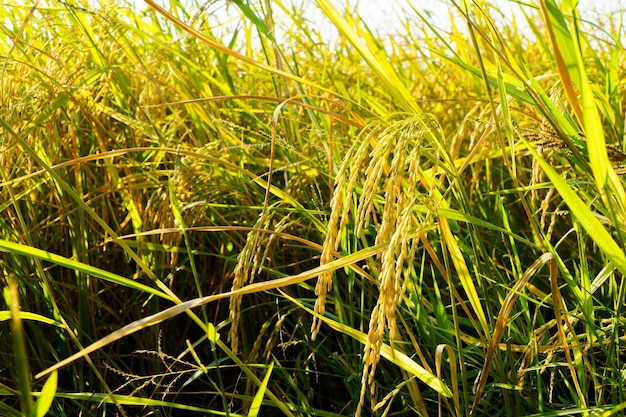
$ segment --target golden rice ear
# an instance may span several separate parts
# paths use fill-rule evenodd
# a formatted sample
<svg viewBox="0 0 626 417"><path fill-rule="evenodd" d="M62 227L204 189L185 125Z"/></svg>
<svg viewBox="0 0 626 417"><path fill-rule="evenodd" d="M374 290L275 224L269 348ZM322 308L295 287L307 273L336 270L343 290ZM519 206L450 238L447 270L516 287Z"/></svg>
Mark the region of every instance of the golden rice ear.
<svg viewBox="0 0 626 417"><path fill-rule="evenodd" d="M328 224L328 232L326 236L319 264L324 265L333 260L334 256L335 250L339 243L340 215L342 210L344 191L344 176L340 172L331 202L331 215ZM321 274L318 278L315 289L316 300L314 310L321 315L325 314L326 296L327 292L332 289L332 272L328 271ZM314 316L311 328L311 336L314 341L318 335L322 322Z"/></svg>
<svg viewBox="0 0 626 417"><path fill-rule="evenodd" d="M378 272L379 295L376 304L371 313L367 338L364 349L364 366L357 416L361 411L368 391L374 400L376 388L375 373L381 354L381 349L387 330L393 349L395 340L400 339L396 321L396 311L406 287L407 266L413 263L420 235L414 231L426 227L421 220L427 223L433 221L429 214L416 215L415 208L427 200L429 189L424 188L424 172L439 164L439 150L442 135L437 123L428 115L418 115L407 119L383 121L376 125L372 125L370 132L361 143L354 146L344 160L338 174L331 204L331 213L321 259L322 265L332 261L349 218L356 219L353 233L358 236L373 223L377 232L374 244L385 246L377 257L375 264ZM324 315L327 293L333 288L332 272L325 272L319 276L315 291L317 298L314 311ZM360 181L362 184L355 212L350 212L353 192ZM312 327L312 337L317 337L321 322L315 317ZM379 204L382 208L382 214L380 218L375 215L380 209ZM434 168L431 172L434 181L436 176Z"/></svg>
<svg viewBox="0 0 626 417"><path fill-rule="evenodd" d="M259 267L258 261L261 245L259 241L259 231L255 229L250 231L247 236L246 242L238 256L238 261L234 271L234 278L232 286L232 291L236 291L248 283L253 282ZM230 341L232 351L238 353L239 336L238 329L239 327L242 295L235 295L230 298L230 304L229 317L231 325L228 337Z"/></svg>
<svg viewBox="0 0 626 417"><path fill-rule="evenodd" d="M363 135L365 139L359 138L346 154L338 171L330 204L331 213L328 223L328 231L326 235L320 260L321 266L333 261L341 240L341 231L345 230L348 223L353 216L350 212L354 190L361 178L361 170L370 150L369 141L374 139L374 134ZM333 287L332 272L323 272L318 278L315 289L316 300L314 311L322 315L325 313L326 295ZM311 328L312 339L317 338L322 322L314 316ZM357 223L355 234L359 235L359 224ZM371 131L372 125L363 132Z"/></svg>

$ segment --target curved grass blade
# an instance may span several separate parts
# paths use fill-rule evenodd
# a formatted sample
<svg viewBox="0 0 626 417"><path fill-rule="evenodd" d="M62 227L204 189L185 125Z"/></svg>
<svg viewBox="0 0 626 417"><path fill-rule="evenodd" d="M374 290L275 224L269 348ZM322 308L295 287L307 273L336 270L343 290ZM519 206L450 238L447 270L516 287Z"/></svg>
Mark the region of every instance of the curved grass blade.
<svg viewBox="0 0 626 417"><path fill-rule="evenodd" d="M248 414L249 417L258 417L263 398L267 389L267 386L274 366L274 362L272 362L266 372L266 374L262 382L261 387L260 385L257 392L255 395Z"/></svg>
<svg viewBox="0 0 626 417"><path fill-rule="evenodd" d="M381 356L393 363L402 369L415 376L440 394L448 398L453 397L452 391L448 388L446 384L435 375L428 371L402 352L393 349L389 344L383 343L381 350ZM305 306L300 302L287 294L281 291L282 295L304 310L318 318L337 331L347 335L365 345L368 338L367 334L319 314Z"/></svg>
<svg viewBox="0 0 626 417"><path fill-rule="evenodd" d="M203 414L216 416L233 417L245 417L244 415L236 413L205 408L198 405L186 405L171 401L165 401L151 398L129 395L112 394L112 395L101 393L66 393L58 392L55 397L78 401L82 401L91 402L96 404L103 403L140 407L161 407L176 410L180 410L180 414L175 413L171 415L192 415ZM191 414L182 414L186 412Z"/></svg>
<svg viewBox="0 0 626 417"><path fill-rule="evenodd" d="M455 236L453 234L445 217L440 217L440 228L442 233L442 237L449 251L452 262L456 270L462 286L468 298L470 304L480 324L481 328L475 330L481 331L486 338L490 335L490 327L485 314L475 285Z"/></svg>
<svg viewBox="0 0 626 417"><path fill-rule="evenodd" d="M20 310L19 315L22 320L30 320L52 325L60 327L64 327L62 323L41 315L29 312L21 311ZM11 311L0 311L0 321L5 321L11 319Z"/></svg>
<svg viewBox="0 0 626 417"><path fill-rule="evenodd" d="M579 121L583 120L583 112L576 92L573 83L574 81L580 89L580 82L582 74L577 64L576 45L572 42L572 38L563 15L558 6L554 0L542 0L540 4L545 17L546 24L553 46L553 53L565 93Z"/></svg>
<svg viewBox="0 0 626 417"><path fill-rule="evenodd" d="M577 195L564 179L556 172L552 166L541 157L533 146L528 145L529 150L540 165L568 206L572 214L573 214L600 249L614 265L618 269L622 275L626 275L626 257L623 250L615 241L603 225L594 214Z"/></svg>
<svg viewBox="0 0 626 417"><path fill-rule="evenodd" d="M548 252L539 257L524 273L517 283L513 287L505 299L498 314L496 324L486 354L484 363L476 389L476 392L470 416L474 415L481 400L483 391L486 385L489 374L489 370L493 361L495 353L499 348L499 343L504 333L512 308L520 293L532 277L543 264L550 261L554 262L554 258L552 254Z"/></svg>
<svg viewBox="0 0 626 417"><path fill-rule="evenodd" d="M0 251L21 255L32 258L36 258L56 264L80 272L118 284L133 289L147 293L172 301L174 300L168 295L158 290L135 281L84 263L29 246L0 239Z"/></svg>
<svg viewBox="0 0 626 417"><path fill-rule="evenodd" d="M10 273L6 278L7 282L7 286L3 288L4 298L6 303L9 307L11 314L11 333L13 344L13 351L15 371L20 394L20 406L22 413L26 416L30 416L33 408L33 402L31 392L31 376L26 349L26 340L19 311L20 311L20 300L17 279L14 273Z"/></svg>
<svg viewBox="0 0 626 417"><path fill-rule="evenodd" d="M171 307L152 315L133 322L115 331L95 342L73 355L59 362L36 375L34 378L38 379L73 362L78 359L124 337L143 329L154 325L176 316L193 308L201 306L220 299L229 298L236 295L245 295L278 288L303 282L309 279L318 277L321 273L332 271L346 267L375 255L383 249L386 245L380 244L355 253L336 260L324 265L304 272L300 274L267 281L254 283L237 290L199 298L193 299Z"/></svg>
<svg viewBox="0 0 626 417"><path fill-rule="evenodd" d="M44 385L41 391L40 396L36 403L33 411L36 417L44 417L48 412L54 400L57 388L58 377L58 373L55 371L49 376Z"/></svg>
<svg viewBox="0 0 626 417"><path fill-rule="evenodd" d="M387 60L377 58L367 45L363 43L359 34L355 32L348 22L331 2L327 0L316 0L316 3L320 8L333 23L341 34L345 36L372 69L398 104L408 111L416 113L420 113L421 111L410 91L405 86L403 82L398 76L396 71Z"/></svg>

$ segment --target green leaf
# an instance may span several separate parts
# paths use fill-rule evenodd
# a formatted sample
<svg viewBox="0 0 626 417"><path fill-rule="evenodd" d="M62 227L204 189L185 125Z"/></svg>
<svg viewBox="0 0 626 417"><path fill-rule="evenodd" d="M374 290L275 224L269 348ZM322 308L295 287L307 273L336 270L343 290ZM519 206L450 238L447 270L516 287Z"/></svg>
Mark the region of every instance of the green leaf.
<svg viewBox="0 0 626 417"><path fill-rule="evenodd" d="M140 291L155 295L168 300L173 300L170 296L153 288L124 277L78 261L22 244L8 241L0 239L0 251L28 257L32 258L36 258L59 265L99 278Z"/></svg>
<svg viewBox="0 0 626 417"><path fill-rule="evenodd" d="M47 413L50 408L55 397L57 387L58 377L58 372L54 371L48 378L45 383L41 391L39 400L36 402L35 407L31 412L31 415L38 417L44 417Z"/></svg>
<svg viewBox="0 0 626 417"><path fill-rule="evenodd" d="M59 327L63 327L63 324L59 322L44 316L34 313L19 311L19 317L23 320L28 320L37 321L42 323L54 325ZM0 321L6 321L11 319L11 311L0 311ZM5 288L5 300L8 289Z"/></svg>
<svg viewBox="0 0 626 417"><path fill-rule="evenodd" d="M271 39L274 39L270 31L264 21L247 5L240 0L231 0L242 12L264 35Z"/></svg>
<svg viewBox="0 0 626 417"><path fill-rule="evenodd" d="M257 417L265 394L270 377L274 366L274 362L272 362L269 367L263 380L256 394L255 395L248 414L249 417Z"/></svg>

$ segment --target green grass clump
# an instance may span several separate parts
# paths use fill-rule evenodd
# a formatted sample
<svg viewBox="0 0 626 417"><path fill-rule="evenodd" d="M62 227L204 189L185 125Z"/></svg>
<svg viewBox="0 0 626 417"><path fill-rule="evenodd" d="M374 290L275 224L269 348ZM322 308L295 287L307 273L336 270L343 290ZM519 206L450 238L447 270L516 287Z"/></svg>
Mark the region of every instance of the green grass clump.
<svg viewBox="0 0 626 417"><path fill-rule="evenodd" d="M305 3L235 0L220 7L175 2L139 4L38 1L35 5L9 4L2 8L0 119L0 246L4 296L0 345L2 416L126 415L323 416L374 415L620 415L626 407L624 315L626 260L626 196L621 175L626 173L624 54L621 13L583 16L571 1L541 0L537 6L511 1L520 14L507 17L489 2L451 1L448 29L410 1L394 36L378 33L351 10L340 11L329 0L316 0L314 7L337 31L332 37L304 18Z"/></svg>

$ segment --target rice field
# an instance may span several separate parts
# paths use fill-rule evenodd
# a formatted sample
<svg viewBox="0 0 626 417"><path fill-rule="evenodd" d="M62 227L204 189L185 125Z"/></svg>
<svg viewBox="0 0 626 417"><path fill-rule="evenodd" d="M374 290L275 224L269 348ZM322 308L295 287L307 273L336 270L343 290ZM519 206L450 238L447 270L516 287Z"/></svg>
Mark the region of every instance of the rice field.
<svg viewBox="0 0 626 417"><path fill-rule="evenodd" d="M450 0L443 3L446 20L409 0L386 32L351 3L342 9L333 1L250 0L144 3L39 0L33 4L7 3L2 8L0 103L0 265L4 300L0 309L0 414L8 416L448 416L623 415L626 404L626 344L624 312L626 293L626 196L623 177L626 173L624 7L596 10L569 0L508 1Z"/></svg>

